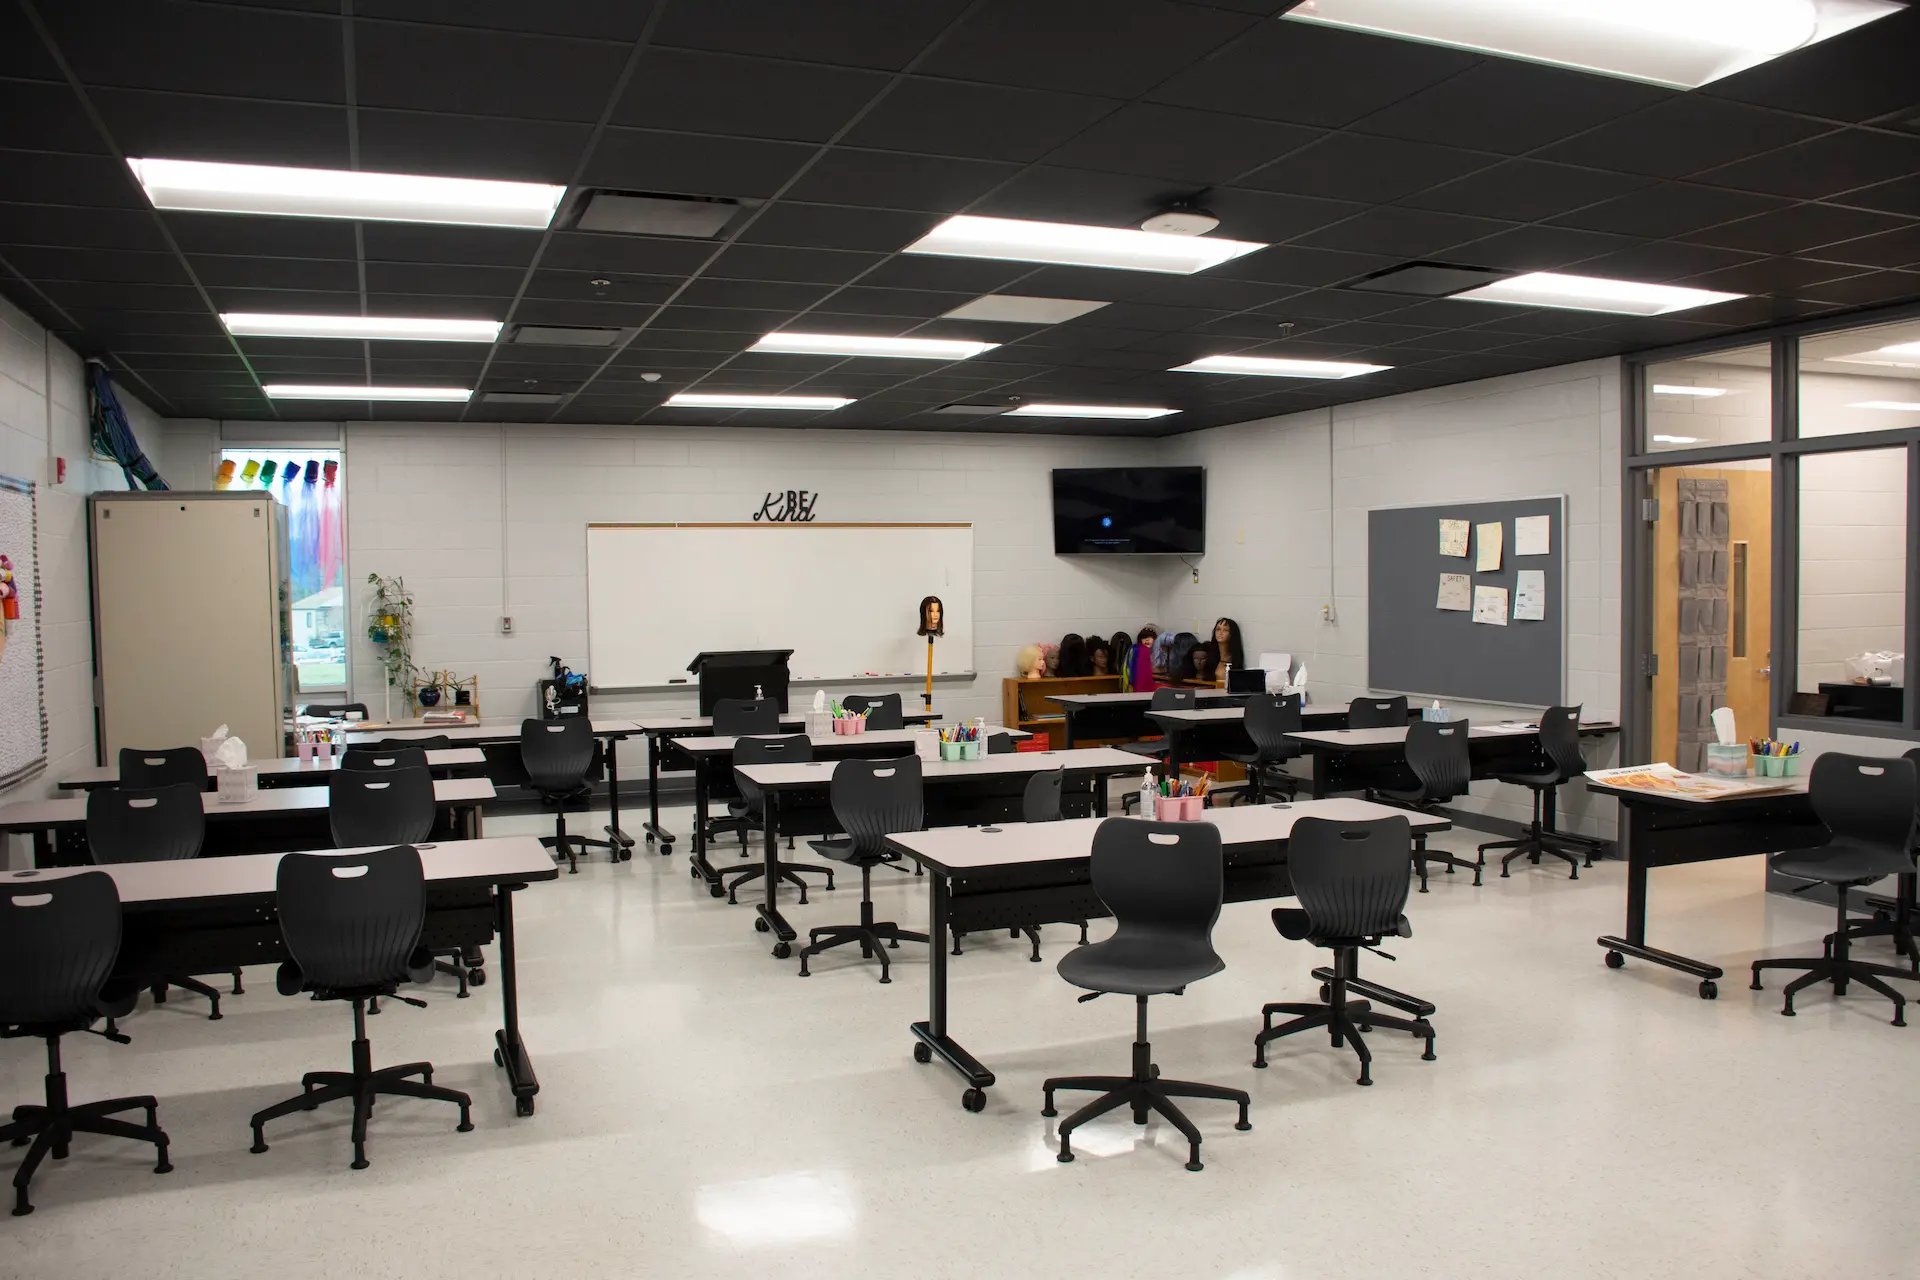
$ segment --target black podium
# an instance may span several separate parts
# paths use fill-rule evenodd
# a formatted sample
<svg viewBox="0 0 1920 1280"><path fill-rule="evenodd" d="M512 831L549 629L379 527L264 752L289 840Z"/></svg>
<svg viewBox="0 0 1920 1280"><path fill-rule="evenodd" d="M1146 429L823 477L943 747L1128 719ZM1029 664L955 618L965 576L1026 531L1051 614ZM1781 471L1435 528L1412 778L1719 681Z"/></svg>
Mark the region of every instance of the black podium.
<svg viewBox="0 0 1920 1280"><path fill-rule="evenodd" d="M699 679L699 715L711 715L715 704L722 699L774 698L782 714L788 710L789 660L793 650L754 650L750 651L710 651L700 653L686 668Z"/></svg>

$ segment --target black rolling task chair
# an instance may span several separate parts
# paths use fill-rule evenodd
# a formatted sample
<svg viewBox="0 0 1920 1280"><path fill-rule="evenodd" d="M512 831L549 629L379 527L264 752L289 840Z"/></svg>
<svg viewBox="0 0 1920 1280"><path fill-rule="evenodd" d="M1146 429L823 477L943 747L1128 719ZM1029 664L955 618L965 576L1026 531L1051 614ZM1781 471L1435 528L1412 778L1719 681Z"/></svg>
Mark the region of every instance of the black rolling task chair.
<svg viewBox="0 0 1920 1280"><path fill-rule="evenodd" d="M734 766L762 764L807 763L813 760L812 742L805 734L783 737L743 737L737 741L733 754ZM759 786L736 772L735 782L742 795L743 818L747 827L763 827L765 822L764 793ZM823 874L829 891L834 887L834 868L823 866L782 862L779 878L800 888L800 905L807 905L807 882L801 878L801 874ZM755 863L751 866L730 868L722 874L735 877L726 885L728 903L737 903L737 890L742 884L765 877L765 863Z"/></svg>
<svg viewBox="0 0 1920 1280"><path fill-rule="evenodd" d="M831 805L845 839L809 841L821 856L858 867L863 878L860 923L810 929L809 945L800 952L800 976L809 977L809 957L843 945L858 942L864 959L878 958L881 966L880 983L890 983L890 966L886 951L903 941L927 943L928 935L902 930L893 922L874 922L871 895L871 869L890 860L886 850L886 836L923 829L924 802L921 760L914 756L883 760L843 759L835 766L830 785Z"/></svg>
<svg viewBox="0 0 1920 1280"><path fill-rule="evenodd" d="M1913 868L1899 875L1899 886L1895 896L1867 895L1864 904L1873 911L1872 920L1850 922L1847 929L1850 940L1878 937L1892 937L1897 955L1909 957L1920 973L1920 948L1913 934L1913 921L1902 908L1902 902L1912 904L1916 895L1916 873ZM1920 747L1905 752L1903 758L1914 763L1920 772ZM1832 939L1829 935L1826 944L1830 954Z"/></svg>
<svg viewBox="0 0 1920 1280"><path fill-rule="evenodd" d="M1225 969L1210 940L1221 909L1224 883L1223 849L1218 828L1208 823L1163 823L1109 818L1096 829L1091 851L1091 879L1095 891L1116 920L1115 932L1104 941L1071 950L1056 966L1061 978L1090 992L1082 1002L1110 993L1132 994L1136 1001L1136 1034L1129 1077L1059 1077L1045 1080L1043 1116L1055 1116L1054 1095L1058 1090L1094 1090L1102 1093L1059 1125L1059 1162L1071 1162L1070 1133L1086 1122L1125 1105L1136 1124L1146 1124L1149 1110L1159 1112L1189 1140L1187 1170L1200 1171L1201 1132L1172 1101L1176 1096L1232 1101L1239 1105L1238 1130L1250 1130L1248 1093L1222 1086L1162 1079L1152 1060L1147 1031L1148 998L1155 994L1182 993L1188 985Z"/></svg>
<svg viewBox="0 0 1920 1280"><path fill-rule="evenodd" d="M1875 964L1851 959L1850 947L1860 930L1848 921L1847 892L1890 875L1913 874L1916 804L1920 802L1920 782L1914 762L1905 758L1868 757L1829 753L1814 760L1808 791L1813 810L1832 835L1827 843L1815 848L1774 854L1768 859L1770 868L1786 876L1833 886L1838 898L1838 924L1822 957L1765 959L1752 962L1751 990L1763 990L1760 977L1764 969L1806 970L1785 987L1782 1015L1794 1017L1793 998L1798 991L1819 982L1831 982L1837 999L1854 980L1894 1003L1893 1026L1904 1026L1904 997L1880 979L1917 977L1912 967Z"/></svg>
<svg viewBox="0 0 1920 1280"><path fill-rule="evenodd" d="M419 748L409 748L419 757L419 764L390 763L401 753L380 752L372 760L370 768L356 768L349 757L329 779L329 819L336 848L357 848L421 843L432 833L436 816L434 784ZM470 985L485 985L484 961L476 948L467 951L452 948L435 952L435 971L455 977L459 984L458 998L468 998ZM377 1000L370 1011L379 1012Z"/></svg>
<svg viewBox="0 0 1920 1280"><path fill-rule="evenodd" d="M1408 699L1403 695L1389 697L1363 697L1352 699L1349 706L1346 727L1350 729L1397 728L1408 724Z"/></svg>
<svg viewBox="0 0 1920 1280"><path fill-rule="evenodd" d="M351 713L357 712L364 721L369 717L368 707L363 703L350 702L337 704L308 704L301 709L301 714L308 717L342 719Z"/></svg>
<svg viewBox="0 0 1920 1280"><path fill-rule="evenodd" d="M1153 692L1149 705L1149 711L1191 710L1197 707L1197 690L1190 688L1161 687ZM1155 760L1165 761L1169 750L1166 737L1161 737L1120 745L1120 750ZM1137 791L1122 794L1122 812L1130 812L1138 803Z"/></svg>
<svg viewBox="0 0 1920 1280"><path fill-rule="evenodd" d="M384 738L371 745L374 749L384 752L399 749L411 749L416 748L422 751L434 751L451 749L451 740L447 734L436 734L403 738Z"/></svg>
<svg viewBox="0 0 1920 1280"><path fill-rule="evenodd" d="M1033 774L1027 782L1022 799L1022 821L1026 823L1058 822L1063 819L1062 801L1064 778L1064 768ZM1030 942L1032 949L1030 960L1037 964L1040 960L1040 941L1037 928L1032 926L1019 926L1008 929L1010 939L1024 937ZM962 941L966 933L955 930L950 955L963 955ZM1088 923L1082 920L1076 922L1081 932L1080 945L1088 944Z"/></svg>
<svg viewBox="0 0 1920 1280"><path fill-rule="evenodd" d="M1296 794L1300 781L1279 767L1303 754L1303 745L1286 735L1300 732L1303 726L1300 695L1272 695L1258 692L1249 699L1244 712L1244 729L1254 745L1253 752L1227 752L1223 757L1244 765L1247 777L1249 803L1261 803L1269 782L1291 799Z"/></svg>
<svg viewBox="0 0 1920 1280"><path fill-rule="evenodd" d="M1290 940L1303 940L1334 951L1334 966L1313 969L1312 976L1321 982L1322 1004L1278 1003L1263 1006L1263 1030L1255 1037L1255 1068L1267 1067L1266 1045L1273 1040L1317 1027L1328 1027L1334 1048L1349 1042L1361 1062L1358 1085L1371 1085L1371 1054L1361 1034L1382 1027L1405 1031L1426 1041L1423 1060L1434 1060L1433 1004L1357 977L1357 954L1363 948L1376 951L1384 936L1411 937L1411 928L1403 913L1408 893L1409 822L1398 816L1371 821L1343 823L1303 817L1292 826L1287 863L1301 908L1275 908L1271 914L1277 931ZM1402 1019L1377 1013L1367 999L1349 1000L1349 991L1413 1015ZM1275 1014L1298 1015L1278 1027L1271 1022Z"/></svg>
<svg viewBox="0 0 1920 1280"><path fill-rule="evenodd" d="M0 1143L31 1146L14 1177L16 1218L34 1212L27 1193L32 1176L49 1153L56 1160L66 1160L75 1134L97 1134L153 1143L158 1151L155 1173L170 1172L168 1135L158 1126L155 1097L127 1097L73 1106L70 1102L60 1054L61 1037L90 1030L97 1018L123 1016L132 1009L136 993L133 987L109 980L121 945L122 911L115 883L107 873L91 871L69 876L0 883L0 1038L44 1038L48 1055L44 1104L13 1107L12 1122L0 1127ZM136 1109L147 1112L144 1126L110 1117ZM104 1037L125 1045L129 1039L108 1030Z"/></svg>
<svg viewBox="0 0 1920 1280"><path fill-rule="evenodd" d="M844 708L850 712L858 713L864 711L867 716L867 729L874 731L898 730L904 728L901 693L895 692L873 696L847 695L841 700Z"/></svg>
<svg viewBox="0 0 1920 1280"><path fill-rule="evenodd" d="M1528 788L1532 794L1532 815L1527 836L1512 840L1489 842L1478 846L1481 854L1493 849L1512 849L1501 861L1501 878L1509 878L1510 863L1523 856L1538 864L1545 853L1566 860L1571 868L1570 879L1578 879L1582 853L1589 868L1601 846L1599 841L1556 831L1544 824L1544 800L1547 793L1585 773L1586 767L1579 741L1580 706L1547 708L1539 718L1539 742L1548 767L1535 773L1495 775L1497 781Z"/></svg>
<svg viewBox="0 0 1920 1280"><path fill-rule="evenodd" d="M205 757L196 746L159 750L123 748L119 751L118 769L118 785L126 788L150 789L186 782L202 792L208 789L210 776Z"/></svg>
<svg viewBox="0 0 1920 1280"><path fill-rule="evenodd" d="M408 768L428 769L427 749L409 743L403 746L384 747L376 745L357 745L348 747L340 758L340 771L377 772Z"/></svg>
<svg viewBox="0 0 1920 1280"><path fill-rule="evenodd" d="M1437 814L1442 806L1469 791L1471 768L1468 746L1470 730L1469 721L1460 720L1443 722L1418 721L1410 724L1405 744L1405 758L1419 785L1411 789L1374 788L1373 796L1422 813ZM1442 862L1450 875L1459 867L1473 870L1475 887L1481 887L1485 861L1483 856L1473 863L1444 850L1427 850L1425 833L1413 834L1413 858L1422 893L1428 892L1428 862Z"/></svg>
<svg viewBox="0 0 1920 1280"><path fill-rule="evenodd" d="M713 736L726 737L776 736L781 733L781 716L777 702L771 699L721 699L715 703L711 719ZM734 799L727 804L727 816L708 820L707 841L727 831L737 832L740 842L740 858L748 858L748 834L753 825L749 820L748 806L744 799Z"/></svg>
<svg viewBox="0 0 1920 1280"><path fill-rule="evenodd" d="M541 844L555 850L555 859L565 858L571 874L578 874L578 859L590 847L607 848L615 861L622 857L614 842L571 835L566 830L565 815L569 808L585 809L592 791L586 779L594 764L598 747L590 721L582 716L556 720L523 719L520 740L521 757L530 787L541 794L543 803L555 808L556 826L554 837L541 837Z"/></svg>
<svg viewBox="0 0 1920 1280"><path fill-rule="evenodd" d="M136 862L196 859L201 853L205 834L204 792L187 782L147 789L98 788L88 792L86 822L88 843L94 863L103 865ZM169 974L151 985L156 1003L165 1003L168 985L178 986L210 1000L209 1020L221 1020L221 992L189 975ZM233 994L244 994L241 970L229 971ZM115 1030L110 1019L108 1031Z"/></svg>
<svg viewBox="0 0 1920 1280"><path fill-rule="evenodd" d="M318 999L352 1001L355 1027L350 1072L307 1072L301 1094L252 1115L253 1153L266 1153L265 1122L343 1098L353 1099L353 1169L368 1168L365 1152L366 1132L376 1095L402 1096L450 1102L460 1107L459 1132L472 1131L469 1095L432 1084L432 1063L418 1062L374 1070L365 1023L367 1001L385 995L424 1009L425 1002L398 994L399 986L426 967L420 941L425 915L424 875L418 851L409 844L355 855L286 854L278 864L276 896L283 938L292 959L280 969L279 988L286 995L310 992Z"/></svg>

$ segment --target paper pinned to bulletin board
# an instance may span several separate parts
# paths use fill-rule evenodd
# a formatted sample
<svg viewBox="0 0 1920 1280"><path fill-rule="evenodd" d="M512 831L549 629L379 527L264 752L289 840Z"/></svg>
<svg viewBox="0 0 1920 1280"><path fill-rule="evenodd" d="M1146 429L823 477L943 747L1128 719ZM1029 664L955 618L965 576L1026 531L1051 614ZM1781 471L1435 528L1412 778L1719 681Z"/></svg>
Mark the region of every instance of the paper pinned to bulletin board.
<svg viewBox="0 0 1920 1280"><path fill-rule="evenodd" d="M5 632L0 649L0 787L13 785L43 770L47 762L49 729L45 706L40 619L41 603L37 549L36 486L28 481L0 475L0 555L7 562L0 566L0 625Z"/></svg>

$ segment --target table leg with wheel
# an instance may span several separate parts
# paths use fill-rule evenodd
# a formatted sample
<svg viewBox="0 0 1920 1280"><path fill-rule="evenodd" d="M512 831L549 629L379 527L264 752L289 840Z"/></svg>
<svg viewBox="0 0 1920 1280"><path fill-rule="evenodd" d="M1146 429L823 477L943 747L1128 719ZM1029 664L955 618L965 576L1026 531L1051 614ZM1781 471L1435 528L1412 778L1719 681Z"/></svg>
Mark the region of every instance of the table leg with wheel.
<svg viewBox="0 0 1920 1280"><path fill-rule="evenodd" d="M496 1032L495 1065L505 1070L516 1104L516 1115L524 1117L533 1115L539 1084L521 1036L517 995L517 967L512 900L513 893L526 886L502 884L496 891L496 924L498 935L498 963L503 1016L503 1028Z"/></svg>
<svg viewBox="0 0 1920 1280"><path fill-rule="evenodd" d="M619 780L617 756L619 742L624 735L610 734L605 737L609 803L609 822L605 830L615 847L612 851L615 861L627 860L631 858L630 850L636 842L621 829L620 822Z"/></svg>
<svg viewBox="0 0 1920 1280"><path fill-rule="evenodd" d="M913 1051L916 1062L929 1063L936 1054L969 1083L961 1098L963 1109L977 1113L984 1109L986 1098L984 1090L995 1083L995 1076L947 1033L947 935L949 926L951 889L948 874L930 867L931 894L929 926L929 1020L910 1024L916 1040Z"/></svg>
<svg viewBox="0 0 1920 1280"><path fill-rule="evenodd" d="M1724 976L1724 970L1717 966L1647 946L1646 935L1648 875L1654 852L1654 835L1646 807L1624 801L1619 807L1626 820L1624 834L1628 848L1627 918L1625 936L1601 936L1596 943L1607 950L1606 963L1611 968L1622 968L1628 955L1683 972L1700 979L1699 994L1702 999L1717 999L1717 980Z"/></svg>
<svg viewBox="0 0 1920 1280"><path fill-rule="evenodd" d="M707 846L709 802L708 796L706 756L700 756L695 761L694 779L695 801L695 820L689 873L705 880L711 897L723 897L725 893L720 874L707 859Z"/></svg>
<svg viewBox="0 0 1920 1280"><path fill-rule="evenodd" d="M670 856L675 837L660 826L659 781L659 758L664 736L650 730L646 735L648 758L649 821L642 826L648 844L658 841L660 856Z"/></svg>
<svg viewBox="0 0 1920 1280"><path fill-rule="evenodd" d="M797 937L796 932L779 911L777 903L777 887L779 879L778 839L779 835L779 791L768 787L763 795L763 866L764 870L763 901L756 905L755 928L761 932L772 932L777 940L771 952L776 959L788 959L793 953L792 943Z"/></svg>

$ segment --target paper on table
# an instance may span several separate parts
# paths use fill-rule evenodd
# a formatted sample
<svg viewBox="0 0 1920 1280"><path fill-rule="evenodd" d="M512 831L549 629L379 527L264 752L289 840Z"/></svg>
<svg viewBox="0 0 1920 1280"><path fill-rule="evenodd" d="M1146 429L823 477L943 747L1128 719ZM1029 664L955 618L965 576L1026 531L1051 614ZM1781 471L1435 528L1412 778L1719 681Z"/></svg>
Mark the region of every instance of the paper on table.
<svg viewBox="0 0 1920 1280"><path fill-rule="evenodd" d="M1512 616L1514 620L1544 620L1546 601L1545 571L1528 569L1518 570Z"/></svg>
<svg viewBox="0 0 1920 1280"><path fill-rule="evenodd" d="M1468 553L1470 525L1465 519L1439 519L1439 554L1454 557L1465 557Z"/></svg>
<svg viewBox="0 0 1920 1280"><path fill-rule="evenodd" d="M1475 586L1472 622L1502 626L1507 625L1508 590L1503 587Z"/></svg>
<svg viewBox="0 0 1920 1280"><path fill-rule="evenodd" d="M1441 610L1466 611L1472 607L1471 577L1466 574L1441 573L1439 577L1439 587L1436 607Z"/></svg>
<svg viewBox="0 0 1920 1280"><path fill-rule="evenodd" d="M1501 567L1503 543L1503 525L1498 522L1477 525L1478 551L1476 562L1476 571L1497 571Z"/></svg>
<svg viewBox="0 0 1920 1280"><path fill-rule="evenodd" d="M1549 554L1551 519L1546 515L1515 518L1515 539L1514 554L1520 556L1542 555Z"/></svg>

